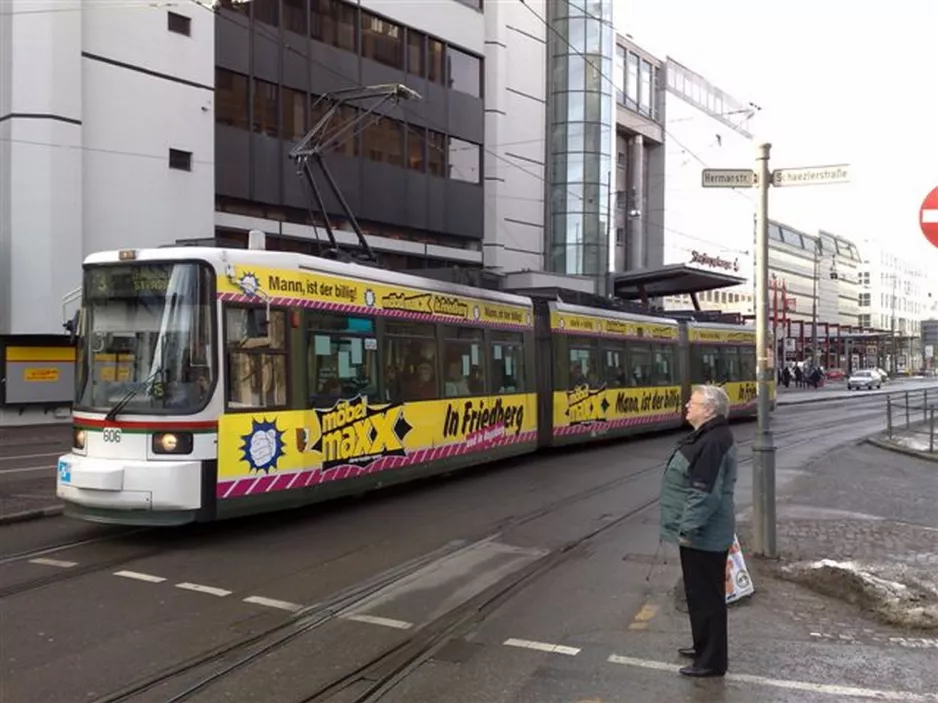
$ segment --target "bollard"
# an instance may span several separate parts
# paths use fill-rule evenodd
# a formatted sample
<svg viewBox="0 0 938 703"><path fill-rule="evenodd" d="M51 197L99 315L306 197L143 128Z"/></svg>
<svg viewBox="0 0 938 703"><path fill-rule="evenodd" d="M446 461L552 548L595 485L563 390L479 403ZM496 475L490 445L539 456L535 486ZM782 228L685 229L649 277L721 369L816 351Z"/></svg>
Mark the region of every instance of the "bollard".
<svg viewBox="0 0 938 703"><path fill-rule="evenodd" d="M928 397L928 392L926 388L923 392L923 421L927 421L929 416Z"/></svg>
<svg viewBox="0 0 938 703"><path fill-rule="evenodd" d="M906 429L909 430L911 426L910 417L910 402L909 393L907 390L905 393L905 405L906 425Z"/></svg>
<svg viewBox="0 0 938 703"><path fill-rule="evenodd" d="M935 416L935 408L930 408L929 435L929 452L934 454L935 450L936 435Z"/></svg>
<svg viewBox="0 0 938 703"><path fill-rule="evenodd" d="M887 435L891 440L893 437L893 432L892 409L891 396L887 394Z"/></svg>

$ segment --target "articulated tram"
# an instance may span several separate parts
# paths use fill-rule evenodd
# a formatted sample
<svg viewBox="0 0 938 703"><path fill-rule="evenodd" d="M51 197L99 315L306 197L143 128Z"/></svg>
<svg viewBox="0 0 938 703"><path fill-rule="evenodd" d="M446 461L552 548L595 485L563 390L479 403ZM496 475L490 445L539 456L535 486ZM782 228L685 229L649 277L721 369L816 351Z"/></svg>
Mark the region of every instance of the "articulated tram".
<svg viewBox="0 0 938 703"><path fill-rule="evenodd" d="M682 321L572 305L444 283L380 269L284 252L181 247L94 254L85 261L81 309L73 325L77 343L73 449L58 461L57 491L69 515L97 522L162 525L211 520L296 506L552 447L680 427L692 383L721 383L731 397L733 417L756 415L755 335L752 328Z"/></svg>

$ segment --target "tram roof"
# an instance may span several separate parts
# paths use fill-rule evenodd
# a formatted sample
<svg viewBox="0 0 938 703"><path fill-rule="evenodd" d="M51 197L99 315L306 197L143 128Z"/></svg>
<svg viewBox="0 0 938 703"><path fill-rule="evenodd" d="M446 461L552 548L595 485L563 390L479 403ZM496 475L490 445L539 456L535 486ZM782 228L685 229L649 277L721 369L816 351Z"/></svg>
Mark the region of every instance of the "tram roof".
<svg viewBox="0 0 938 703"><path fill-rule="evenodd" d="M171 261L201 260L212 264L219 271L228 263L244 266L257 266L265 268L291 270L301 273L320 273L346 277L366 283L371 282L444 294L461 296L528 307L533 305L531 299L515 294L474 287L355 263L341 262L300 253L260 249L232 249L209 247L170 246L159 248L143 248L134 250L134 260L120 260L120 250L98 252L88 255L83 262L87 265Z"/></svg>
<svg viewBox="0 0 938 703"><path fill-rule="evenodd" d="M729 287L745 283L745 278L728 274L704 270L684 264L672 264L660 267L617 273L612 276L615 295L624 299L631 300L689 294Z"/></svg>

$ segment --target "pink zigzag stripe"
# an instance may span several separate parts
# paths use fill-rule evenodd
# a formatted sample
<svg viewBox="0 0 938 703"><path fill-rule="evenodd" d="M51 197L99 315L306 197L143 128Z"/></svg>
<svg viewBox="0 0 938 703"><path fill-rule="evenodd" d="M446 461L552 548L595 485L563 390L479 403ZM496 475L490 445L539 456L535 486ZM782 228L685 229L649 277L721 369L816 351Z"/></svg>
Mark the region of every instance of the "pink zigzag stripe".
<svg viewBox="0 0 938 703"><path fill-rule="evenodd" d="M405 456L382 457L366 466L345 465L322 470L318 467L301 471L284 474L253 476L217 483L216 496L221 499L285 490L292 484L293 489L307 487L381 472L483 450L505 445L536 441L537 431L529 431L510 436L504 435L489 442L481 442L470 449L465 442L461 442L430 448L421 449ZM301 476L294 481L294 477L298 472Z"/></svg>
<svg viewBox="0 0 938 703"><path fill-rule="evenodd" d="M432 314L380 308L368 308L362 305L314 301L303 299L279 296L270 298L271 306L291 306L324 310L332 312L347 313L361 313L365 312L386 317L409 319L417 321L430 321L443 319L456 322L468 322L462 318L446 315L436 315ZM507 321L499 322L477 320L472 322L481 326L517 329L530 329L532 325ZM240 294L223 292L217 295L218 299L226 302L247 303L256 302L257 298Z"/></svg>
<svg viewBox="0 0 938 703"><path fill-rule="evenodd" d="M626 428L645 425L672 420L680 419L680 413L673 413L658 414L632 418L619 418L601 423L588 423L563 426L554 428L554 436L570 436L590 433L597 429L597 425L605 430Z"/></svg>

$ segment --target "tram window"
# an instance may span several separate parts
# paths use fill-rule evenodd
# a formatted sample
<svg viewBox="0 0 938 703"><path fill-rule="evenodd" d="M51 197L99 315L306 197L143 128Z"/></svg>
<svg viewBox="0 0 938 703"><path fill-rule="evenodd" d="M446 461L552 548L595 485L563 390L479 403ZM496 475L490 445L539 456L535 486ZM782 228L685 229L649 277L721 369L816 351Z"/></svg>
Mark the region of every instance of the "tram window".
<svg viewBox="0 0 938 703"><path fill-rule="evenodd" d="M361 395L373 397L377 395L377 341L374 335L374 321L369 318L338 315L316 312L307 317L307 334L308 396L312 407L329 407L339 398L349 399Z"/></svg>
<svg viewBox="0 0 938 703"><path fill-rule="evenodd" d="M225 335L228 372L227 395L229 406L233 408L271 408L286 407L288 400L286 314L283 310L271 310L269 324L262 324L267 314L262 308L226 308L225 313Z"/></svg>
<svg viewBox="0 0 938 703"><path fill-rule="evenodd" d="M585 385L599 387L599 351L595 343L583 340L569 339L568 346L569 378L568 387L572 389Z"/></svg>
<svg viewBox="0 0 938 703"><path fill-rule="evenodd" d="M653 379L653 385L657 385L661 386L672 385L677 382L677 372L674 365L675 351L673 345L655 345L654 350Z"/></svg>
<svg viewBox="0 0 938 703"><path fill-rule="evenodd" d="M436 399L440 398L437 375L437 352L436 329L433 325L396 321L388 321L385 325L385 337L383 342L386 400L394 403Z"/></svg>
<svg viewBox="0 0 938 703"><path fill-rule="evenodd" d="M692 383L697 384L703 384L712 383L720 381L719 377L719 355L717 347L705 346L691 346L691 358L692 362L691 377Z"/></svg>
<svg viewBox="0 0 938 703"><path fill-rule="evenodd" d="M626 355L624 346L613 348L607 346L602 349L602 354L604 362L604 378L606 386L610 388L622 388L628 386L628 381L629 375L626 360Z"/></svg>
<svg viewBox="0 0 938 703"><path fill-rule="evenodd" d="M444 374L444 397L450 398L485 394L485 361L483 357L483 333L482 329L451 327L445 327L444 332L443 350Z"/></svg>
<svg viewBox="0 0 938 703"><path fill-rule="evenodd" d="M724 375L720 382L737 382L743 380L740 369L740 359L737 347L731 346L721 348L721 357Z"/></svg>
<svg viewBox="0 0 938 703"><path fill-rule="evenodd" d="M754 381L756 378L756 359L755 348L750 346L739 346L738 350L740 362L739 368L742 381Z"/></svg>
<svg viewBox="0 0 938 703"><path fill-rule="evenodd" d="M652 361L652 350L650 345L646 344L636 344L634 343L629 345L630 355L630 363L629 384L634 387L642 387L655 385L654 378L654 369Z"/></svg>
<svg viewBox="0 0 938 703"><path fill-rule="evenodd" d="M493 340L490 359L491 378L493 391L499 393L521 393L525 391L524 359L523 337L520 333L498 332L493 332Z"/></svg>

